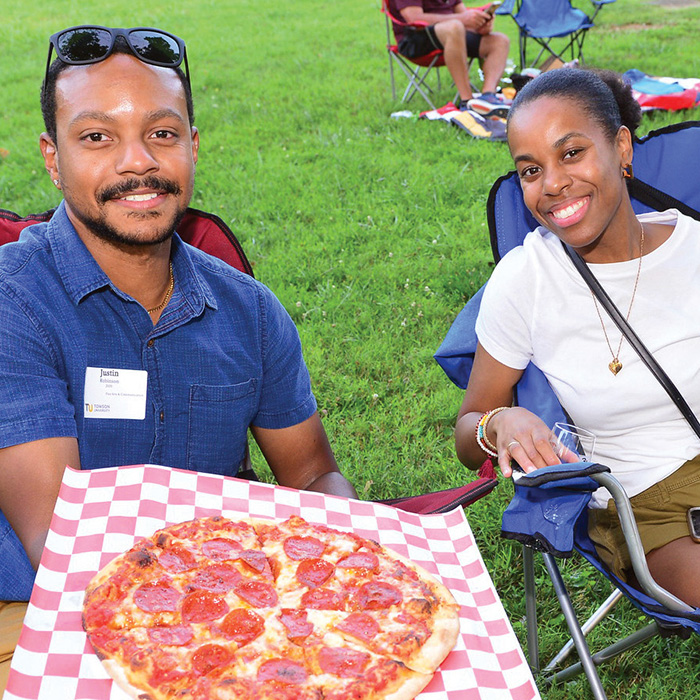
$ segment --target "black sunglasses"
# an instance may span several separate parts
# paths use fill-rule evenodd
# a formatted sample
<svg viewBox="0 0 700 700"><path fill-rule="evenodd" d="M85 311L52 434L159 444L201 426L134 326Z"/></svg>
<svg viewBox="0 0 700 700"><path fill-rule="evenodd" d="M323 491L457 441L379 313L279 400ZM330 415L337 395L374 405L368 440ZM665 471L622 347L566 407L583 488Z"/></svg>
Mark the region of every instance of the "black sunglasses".
<svg viewBox="0 0 700 700"><path fill-rule="evenodd" d="M122 37L133 54L143 62L157 66L175 68L184 62L186 79L191 91L190 77L185 44L179 37L159 29L144 27L126 29L120 28L111 28L95 25L81 25L62 30L51 36L44 85L48 76L52 53L54 49L58 58L65 63L72 65L84 65L98 63L109 57L113 50L117 37Z"/></svg>

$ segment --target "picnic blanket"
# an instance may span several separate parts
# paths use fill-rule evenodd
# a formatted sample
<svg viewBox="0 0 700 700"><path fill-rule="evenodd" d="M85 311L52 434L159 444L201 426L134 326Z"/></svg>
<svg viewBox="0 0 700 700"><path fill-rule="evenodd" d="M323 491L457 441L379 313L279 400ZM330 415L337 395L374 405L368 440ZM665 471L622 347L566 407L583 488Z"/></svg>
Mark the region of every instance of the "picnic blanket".
<svg viewBox="0 0 700 700"><path fill-rule="evenodd" d="M448 102L443 107L423 112L419 115L421 119L445 121L459 128L475 138L486 139L492 141L506 141L506 124L504 119L498 118L486 118L471 109L460 111L453 102Z"/></svg>
<svg viewBox="0 0 700 700"><path fill-rule="evenodd" d="M700 78L653 77L637 69L631 69L622 74L625 81L629 83L632 88L634 96L644 111L655 109L674 111L693 108L700 104Z"/></svg>

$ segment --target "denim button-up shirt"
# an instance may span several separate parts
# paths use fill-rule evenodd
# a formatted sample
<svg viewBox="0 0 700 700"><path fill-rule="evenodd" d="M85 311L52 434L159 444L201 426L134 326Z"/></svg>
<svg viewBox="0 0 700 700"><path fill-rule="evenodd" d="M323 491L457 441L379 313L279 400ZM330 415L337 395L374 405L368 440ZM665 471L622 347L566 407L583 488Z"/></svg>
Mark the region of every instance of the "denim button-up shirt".
<svg viewBox="0 0 700 700"><path fill-rule="evenodd" d="M172 255L175 283L173 295L155 327L142 305L113 286L79 238L62 204L48 223L37 224L23 231L19 241L0 248L0 448L48 437L78 437L82 469L148 462L219 474L234 475L245 454L248 427L284 428L310 418L316 407L296 328L281 304L263 284L173 237ZM147 371L145 418L86 418L85 381L87 367Z"/></svg>

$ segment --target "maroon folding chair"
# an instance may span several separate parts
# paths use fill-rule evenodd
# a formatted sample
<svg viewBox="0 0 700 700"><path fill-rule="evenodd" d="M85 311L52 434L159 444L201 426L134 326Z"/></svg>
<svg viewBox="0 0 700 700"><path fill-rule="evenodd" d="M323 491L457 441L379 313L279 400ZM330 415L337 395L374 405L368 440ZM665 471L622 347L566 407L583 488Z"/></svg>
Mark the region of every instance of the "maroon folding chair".
<svg viewBox="0 0 700 700"><path fill-rule="evenodd" d="M432 109L437 108L430 97L435 91L426 81L433 70L436 76L437 90L441 90L441 85L439 68L445 65L443 50L435 50L424 56L410 59L400 54L393 35L393 24L405 27L421 28L429 25L423 22L415 23L407 23L391 14L388 5L388 0L382 0L382 11L385 16L388 55L393 99L397 99L394 71L394 62L400 68L408 79L408 83L400 101L408 103L417 92L419 93Z"/></svg>
<svg viewBox="0 0 700 700"><path fill-rule="evenodd" d="M188 208L178 228L179 235L186 242L220 259L244 273L254 277L252 267L236 237L222 219L215 215L192 208ZM31 214L23 217L9 210L0 209L0 245L17 240L23 229L34 224L47 221L53 216L55 208L39 214Z"/></svg>

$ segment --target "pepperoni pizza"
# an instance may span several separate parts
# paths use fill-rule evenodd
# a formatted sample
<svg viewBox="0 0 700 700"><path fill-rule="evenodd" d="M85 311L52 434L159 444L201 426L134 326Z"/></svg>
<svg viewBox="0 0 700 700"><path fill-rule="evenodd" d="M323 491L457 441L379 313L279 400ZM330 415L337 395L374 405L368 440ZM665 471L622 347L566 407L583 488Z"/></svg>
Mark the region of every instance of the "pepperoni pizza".
<svg viewBox="0 0 700 700"><path fill-rule="evenodd" d="M107 565L89 584L84 601L83 625L94 650L109 673L127 693L142 700L410 700L423 689L458 638L458 605L445 587L424 570L369 539L308 522L295 515L285 522L209 517L170 526L141 541Z"/></svg>

